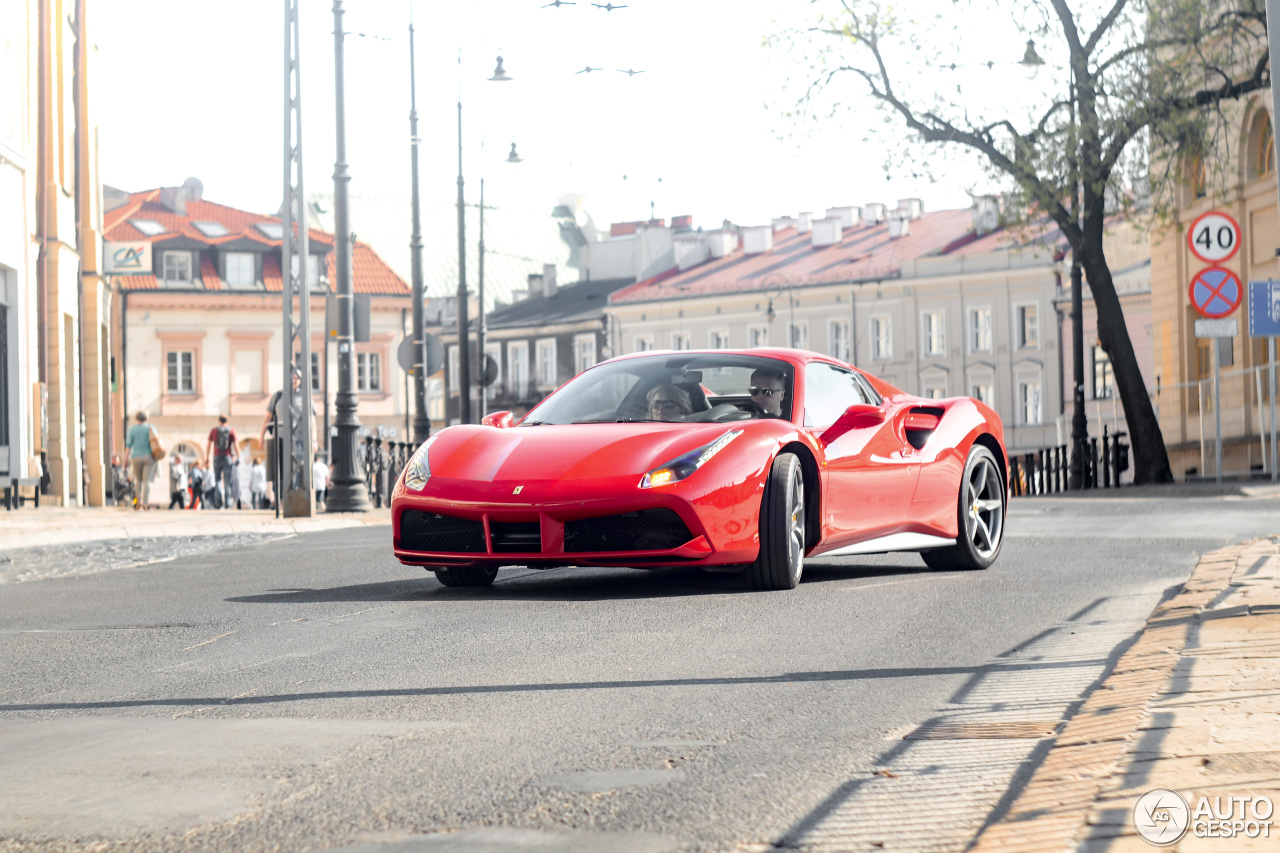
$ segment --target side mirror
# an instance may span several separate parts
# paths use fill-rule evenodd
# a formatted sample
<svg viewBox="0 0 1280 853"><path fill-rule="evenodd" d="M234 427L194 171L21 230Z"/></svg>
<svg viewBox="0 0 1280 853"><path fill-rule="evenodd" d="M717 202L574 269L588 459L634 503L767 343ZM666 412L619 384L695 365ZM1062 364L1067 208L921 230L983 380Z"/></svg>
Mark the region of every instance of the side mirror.
<svg viewBox="0 0 1280 853"><path fill-rule="evenodd" d="M513 421L512 413L509 411L499 411L488 414L482 418L482 424L488 426L499 428L511 428Z"/></svg>

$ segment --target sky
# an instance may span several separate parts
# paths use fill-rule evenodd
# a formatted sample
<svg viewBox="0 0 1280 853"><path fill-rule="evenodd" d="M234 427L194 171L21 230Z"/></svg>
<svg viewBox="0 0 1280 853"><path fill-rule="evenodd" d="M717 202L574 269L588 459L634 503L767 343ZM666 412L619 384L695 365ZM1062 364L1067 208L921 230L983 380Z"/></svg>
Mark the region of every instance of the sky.
<svg viewBox="0 0 1280 853"><path fill-rule="evenodd" d="M487 203L549 210L566 193L580 194L597 224L645 218L692 214L695 226L716 227L725 217L741 225L766 224L775 216L919 196L928 210L969 206L969 191L984 182L975 167L951 168L939 180L886 178L884 138L863 141L873 114L850 80L848 108L833 120L796 124L782 115L797 96L783 82L804 68L805 59L763 44L764 36L789 24L808 24L816 14L808 3L634 0L610 12L585 2L544 9L538 0L407 0L347 0L345 21L346 39L346 144L352 194L408 197L410 189L408 26L414 15L422 198L453 201L458 171L457 102L463 103L462 159L469 202L485 177ZM217 3L164 0L97 0L90 8L91 39L97 45L94 95L103 183L128 191L181 184L189 175L202 179L206 199L257 212L276 212L283 196L283 1L221 0ZM301 0L304 182L307 193L332 192L335 152L332 0ZM512 81L490 83L499 54ZM524 163L504 162L513 141Z"/></svg>

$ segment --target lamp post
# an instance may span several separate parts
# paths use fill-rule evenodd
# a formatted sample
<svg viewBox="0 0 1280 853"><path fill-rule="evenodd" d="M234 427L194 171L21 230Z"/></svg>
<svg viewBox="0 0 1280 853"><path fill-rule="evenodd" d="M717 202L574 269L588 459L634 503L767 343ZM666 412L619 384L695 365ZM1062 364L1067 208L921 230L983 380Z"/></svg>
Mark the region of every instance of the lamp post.
<svg viewBox="0 0 1280 853"><path fill-rule="evenodd" d="M417 127L415 63L414 58L414 30L411 17L409 32L411 99L410 125L412 198L411 268L413 311L412 339L413 343L414 402L413 439L414 445L420 445L430 437L430 423L426 403L424 301L424 291L422 269L422 241L420 217L419 178L418 154L420 141Z"/></svg>
<svg viewBox="0 0 1280 853"><path fill-rule="evenodd" d="M333 448L334 454L333 481L326 506L328 512L363 512L371 509L363 474L358 468L356 443L360 423L356 415L357 400L353 387L354 365L352 262L348 187L350 179L345 160L345 108L343 51L344 37L342 0L334 0L336 155L334 178L337 295L338 321L338 389L335 401L335 426L337 433Z"/></svg>
<svg viewBox="0 0 1280 853"><path fill-rule="evenodd" d="M766 293L772 284L778 286L773 295L781 295L782 287L785 287L788 296L789 308L789 323L787 343L788 348L796 345L793 339L795 327L794 316L794 309L793 286L787 277L779 273L771 273L762 283ZM771 324L776 315L772 302L771 295L766 311L766 316Z"/></svg>

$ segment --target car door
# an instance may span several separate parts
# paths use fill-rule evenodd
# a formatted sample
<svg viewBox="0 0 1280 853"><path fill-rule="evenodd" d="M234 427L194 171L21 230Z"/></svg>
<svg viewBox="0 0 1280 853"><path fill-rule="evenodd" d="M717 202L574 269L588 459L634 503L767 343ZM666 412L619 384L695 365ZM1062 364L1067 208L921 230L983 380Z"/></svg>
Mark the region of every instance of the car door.
<svg viewBox="0 0 1280 853"><path fill-rule="evenodd" d="M898 426L901 404L869 398L866 386L852 371L819 361L806 365L804 424L825 448L827 467L827 492L823 505L824 536L833 545L862 540L897 531L906 519L920 468L914 449L902 439ZM851 405L878 405L884 416L878 421L844 429L831 429Z"/></svg>

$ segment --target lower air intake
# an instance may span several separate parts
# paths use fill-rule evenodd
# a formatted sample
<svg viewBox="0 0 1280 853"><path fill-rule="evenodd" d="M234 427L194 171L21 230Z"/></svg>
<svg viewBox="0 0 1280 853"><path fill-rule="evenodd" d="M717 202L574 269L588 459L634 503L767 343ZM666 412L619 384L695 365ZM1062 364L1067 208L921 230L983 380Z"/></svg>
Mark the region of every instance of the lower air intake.
<svg viewBox="0 0 1280 853"><path fill-rule="evenodd" d="M677 514L669 509L651 509L640 511L565 522L565 552L596 552L666 550L681 546L692 538L690 531Z"/></svg>
<svg viewBox="0 0 1280 853"><path fill-rule="evenodd" d="M486 552L483 522L456 518L414 509L407 509L402 512L400 518L400 544L402 549L412 551L446 553L482 553Z"/></svg>

